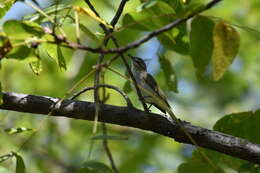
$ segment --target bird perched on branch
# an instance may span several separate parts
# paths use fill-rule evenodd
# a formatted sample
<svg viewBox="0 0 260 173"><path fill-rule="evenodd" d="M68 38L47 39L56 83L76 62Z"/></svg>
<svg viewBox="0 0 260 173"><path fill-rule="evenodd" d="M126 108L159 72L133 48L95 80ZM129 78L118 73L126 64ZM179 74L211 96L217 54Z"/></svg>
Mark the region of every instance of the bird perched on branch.
<svg viewBox="0 0 260 173"><path fill-rule="evenodd" d="M169 104L164 94L153 77L152 75L147 72L147 68L145 63L144 60L138 57L135 57L131 55L127 55L131 58L132 62L131 69L134 77L140 90L142 97L145 103L148 103L154 106L160 110L161 112L166 113L166 108L171 109Z"/></svg>

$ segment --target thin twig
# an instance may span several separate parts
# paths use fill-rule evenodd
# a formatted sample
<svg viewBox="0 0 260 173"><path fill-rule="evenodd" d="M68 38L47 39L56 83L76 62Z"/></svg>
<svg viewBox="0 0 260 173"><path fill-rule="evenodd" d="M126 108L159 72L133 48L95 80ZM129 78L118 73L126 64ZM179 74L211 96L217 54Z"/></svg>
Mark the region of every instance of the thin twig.
<svg viewBox="0 0 260 173"><path fill-rule="evenodd" d="M124 8L126 4L126 2L129 0L122 0L117 10L115 15L110 23L113 27L115 26L119 19L122 14Z"/></svg>
<svg viewBox="0 0 260 173"><path fill-rule="evenodd" d="M140 39L126 45L118 48L114 48L106 49L98 47L99 48L93 48L79 44L68 41L64 42L68 44L67 47L78 49L80 49L93 52L94 53L101 53L105 54L118 53L122 53L135 48L148 41L154 37L160 34L170 30L175 27L185 22L195 16L211 8L219 2L223 0L214 0L203 6L205 7L193 13L186 17L177 19L170 23L158 29L151 32Z"/></svg>
<svg viewBox="0 0 260 173"><path fill-rule="evenodd" d="M149 112L149 110L142 97L141 92L138 86L137 85L136 79L134 77L129 65L124 56L121 52L120 55L123 61L130 76L133 81L135 88L137 92L138 97L142 104L145 111L148 112ZM110 24L114 27L118 21L120 17L122 14L124 8L126 4L127 0L122 0L119 6L115 15L111 21ZM114 31L112 30L108 30L104 24L100 23L100 25L104 32L108 35ZM94 7L89 1L90 0L86 0L86 1L90 8L98 17L100 16L98 12L96 11ZM119 47L119 45L115 37L114 38L112 34L111 36L112 40L117 48ZM109 39L108 36L105 40L105 45Z"/></svg>
<svg viewBox="0 0 260 173"><path fill-rule="evenodd" d="M94 92L95 102L98 102L97 106L96 107L96 116L95 116L96 118L98 114L97 109L98 111L99 102L99 97L97 85L99 85L100 75L101 71L103 66L99 66L95 76L95 90ZM106 151L108 157L110 161L111 166L114 171L114 172L119 173L119 172L117 169L111 153L108 146L107 142L107 138L103 140L104 147ZM111 26L115 26L119 19L123 11L126 1L124 0L122 0L118 9L114 17L111 22ZM105 25L101 23L99 25L103 30L105 34L105 40L104 38L103 45L106 46L109 40L108 36L107 38L106 36L110 34L110 33L114 31L112 30L107 29ZM89 0L85 0L85 1L94 13L98 16L99 16L99 14ZM101 54L98 60L97 65L101 65L102 62L104 58L104 53L101 53ZM104 123L102 124L103 128L103 132L105 136L106 134L106 124ZM129 106L129 103L128 104Z"/></svg>
<svg viewBox="0 0 260 173"><path fill-rule="evenodd" d="M103 145L106 152L109 160L110 160L111 166L113 170L115 173L119 173L119 172L116 166L115 167L115 163L111 152L109 148L108 143L106 136L107 136L107 130L106 125L103 121L102 125L102 129L103 135L106 137L104 138L103 139Z"/></svg>
<svg viewBox="0 0 260 173"><path fill-rule="evenodd" d="M135 88L137 92L137 95L142 104L143 107L146 112L149 112L149 109L144 101L144 99L139 88L136 80L130 67L126 59L123 54L124 53L120 53L121 59L122 59L124 64L126 67L127 71L131 78L133 82ZM113 41L117 48L118 46L119 48L119 45L115 37L111 36L113 37L111 37Z"/></svg>
<svg viewBox="0 0 260 173"><path fill-rule="evenodd" d="M127 104L128 105L126 106L133 107L133 105L131 101L127 95L127 93L126 95L123 91L116 87L108 84L101 84L97 86L96 87L98 88L102 87L103 88L109 88L114 90L118 92L125 100ZM78 97L85 92L91 90L95 89L95 87L88 87L86 88L85 88L73 95L70 99L72 100Z"/></svg>

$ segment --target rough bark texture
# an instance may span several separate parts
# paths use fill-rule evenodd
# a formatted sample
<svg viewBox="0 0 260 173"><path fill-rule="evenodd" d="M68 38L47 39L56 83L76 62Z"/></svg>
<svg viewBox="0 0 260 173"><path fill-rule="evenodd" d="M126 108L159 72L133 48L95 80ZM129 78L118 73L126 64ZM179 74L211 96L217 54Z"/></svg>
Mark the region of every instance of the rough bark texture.
<svg viewBox="0 0 260 173"><path fill-rule="evenodd" d="M151 113L147 113L133 108L108 105L102 105L99 115L99 121L125 126L132 127L155 132L155 133L172 138L178 142L191 144L190 140L184 133L179 126L174 123L172 123L165 118L159 115ZM192 125L186 122L182 122L184 126L194 139L199 146L213 150L255 163L260 164L260 145L251 142L237 137L215 131ZM51 110L53 106L59 99L50 97L13 93L3 93L3 103L0 107L0 109L31 113L42 114L47 115ZM71 100L64 100L56 104L51 116L60 116L77 119L88 120L92 121L94 119L95 105L91 102L87 102Z"/></svg>

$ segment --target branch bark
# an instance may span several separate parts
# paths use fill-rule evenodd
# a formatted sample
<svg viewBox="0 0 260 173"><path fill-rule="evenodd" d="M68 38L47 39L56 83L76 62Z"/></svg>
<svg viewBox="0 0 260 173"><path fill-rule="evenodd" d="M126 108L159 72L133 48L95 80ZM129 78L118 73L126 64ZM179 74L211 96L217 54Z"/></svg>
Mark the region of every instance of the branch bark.
<svg viewBox="0 0 260 173"><path fill-rule="evenodd" d="M99 121L114 124L137 128L154 132L155 133L172 138L176 141L183 143L191 144L191 142L177 124L169 122L168 120L160 115L152 113L147 113L134 108L109 105L100 105ZM237 137L215 131L192 125L189 123L181 121L184 126L200 147L202 147L217 151L232 156L255 163L260 164L260 145ZM59 99L50 97L5 92L7 93L3 93L3 103L0 107L0 109L31 113L42 114L46 115L50 112L53 105ZM56 105L51 116L59 116L77 119L88 120L93 121L95 114L95 104L91 102L78 101L72 100L65 100Z"/></svg>

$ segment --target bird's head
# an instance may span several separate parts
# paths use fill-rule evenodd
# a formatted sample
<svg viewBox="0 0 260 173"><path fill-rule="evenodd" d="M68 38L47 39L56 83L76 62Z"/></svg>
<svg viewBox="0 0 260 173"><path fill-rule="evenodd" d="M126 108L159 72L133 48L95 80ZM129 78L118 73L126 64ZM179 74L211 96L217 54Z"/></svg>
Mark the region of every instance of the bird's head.
<svg viewBox="0 0 260 173"><path fill-rule="evenodd" d="M146 72L147 68L146 65L143 59L139 58L140 57L135 57L131 55L127 55L131 58L132 62L132 65L135 69L140 71L145 70Z"/></svg>

